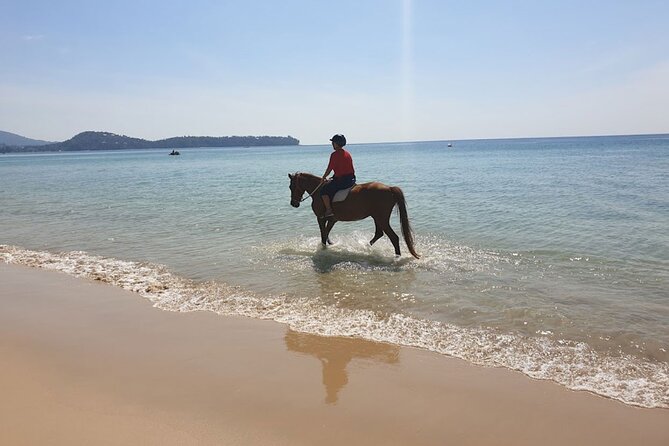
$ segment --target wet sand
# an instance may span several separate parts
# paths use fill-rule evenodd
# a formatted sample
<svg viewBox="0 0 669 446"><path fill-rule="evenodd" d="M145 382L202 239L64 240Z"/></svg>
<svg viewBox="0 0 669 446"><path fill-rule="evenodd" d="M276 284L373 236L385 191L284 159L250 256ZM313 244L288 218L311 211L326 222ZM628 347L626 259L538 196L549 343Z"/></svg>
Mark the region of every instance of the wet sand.
<svg viewBox="0 0 669 446"><path fill-rule="evenodd" d="M204 313L174 313L156 309L138 295L104 284L73 278L61 273L0 263L0 444L24 445L41 444L239 444L286 445L339 444L578 445L669 445L669 410L637 408L584 392L573 392L551 382L533 380L510 370L485 368L427 352L353 339L327 338L295 332L278 323Z"/></svg>

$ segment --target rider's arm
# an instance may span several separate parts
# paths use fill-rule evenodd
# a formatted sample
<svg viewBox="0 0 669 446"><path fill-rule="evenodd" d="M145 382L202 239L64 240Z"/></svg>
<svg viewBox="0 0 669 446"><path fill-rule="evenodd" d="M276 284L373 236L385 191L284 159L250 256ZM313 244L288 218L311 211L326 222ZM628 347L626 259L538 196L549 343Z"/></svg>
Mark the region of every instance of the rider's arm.
<svg viewBox="0 0 669 446"><path fill-rule="evenodd" d="M333 171L333 158L334 152L330 157L329 163L325 172L323 176L322 177L323 180L325 180L329 174Z"/></svg>

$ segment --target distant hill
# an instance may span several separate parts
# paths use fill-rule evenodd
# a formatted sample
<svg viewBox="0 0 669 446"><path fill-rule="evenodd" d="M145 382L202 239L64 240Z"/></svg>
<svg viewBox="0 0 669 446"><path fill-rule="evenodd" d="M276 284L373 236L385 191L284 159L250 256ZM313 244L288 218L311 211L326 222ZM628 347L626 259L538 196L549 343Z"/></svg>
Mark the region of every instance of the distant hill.
<svg viewBox="0 0 669 446"><path fill-rule="evenodd" d="M39 147L37 151L70 151L93 150L118 149L137 149L150 147L151 142L143 139L136 138L105 132L86 131L76 135L72 138L68 140Z"/></svg>
<svg viewBox="0 0 669 446"><path fill-rule="evenodd" d="M48 144L51 142L28 138L20 135L4 131L0 131L0 145L13 146L38 146Z"/></svg>
<svg viewBox="0 0 669 446"><path fill-rule="evenodd" d="M199 136L190 136L176 137L153 141L105 132L87 131L77 135L70 139L62 142L22 147L0 147L0 152L55 151L107 150L112 149L131 149L164 148L169 149L203 147L239 147L262 146L299 145L299 140L290 136L285 137L277 136L227 136L221 137Z"/></svg>

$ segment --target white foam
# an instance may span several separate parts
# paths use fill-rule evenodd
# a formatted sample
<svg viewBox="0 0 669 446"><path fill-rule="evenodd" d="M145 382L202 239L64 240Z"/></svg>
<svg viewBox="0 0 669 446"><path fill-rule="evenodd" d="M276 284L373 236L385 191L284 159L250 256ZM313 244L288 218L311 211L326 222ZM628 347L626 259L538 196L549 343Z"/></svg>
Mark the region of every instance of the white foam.
<svg viewBox="0 0 669 446"><path fill-rule="evenodd" d="M349 266L364 270L387 270L410 269L435 272L455 272L459 273L480 272L495 270L498 266L510 263L510 258L495 252L474 249L469 247L453 244L435 236L425 236L417 237L417 243L420 248L421 259L417 260L406 255L399 258L395 256L393 246L387 238L382 238L373 246L369 245L370 234L358 231L331 236L335 243L314 254L314 247L320 246L320 238L315 236L308 237L304 236L255 247L257 261L280 267L282 271L314 269L314 256L325 263L337 264L349 261ZM401 250L406 254L408 249L400 243Z"/></svg>
<svg viewBox="0 0 669 446"><path fill-rule="evenodd" d="M0 245L0 257L6 262L62 271L74 276L98 280L133 291L150 300L158 308L174 311L188 311L205 310L227 315L241 315L286 323L295 330L328 336L350 336L424 349L464 359L479 365L511 368L536 379L549 379L576 390L585 390L636 406L669 408L669 364L649 361L627 355L612 356L593 351L587 344L540 337L533 338L487 329L464 328L435 321L419 319L400 314L382 315L372 311L347 309L324 305L315 300L291 299L285 296L261 296L240 288L217 282L196 283L172 274L163 266L94 256L78 251L56 254ZM346 242L346 249L378 249L379 259L371 262L387 268L386 248L367 248ZM285 252L281 255L301 257L299 243L294 253ZM489 254L471 251L471 258ZM307 238L308 250L312 252L313 240ZM468 267L477 263L473 260Z"/></svg>

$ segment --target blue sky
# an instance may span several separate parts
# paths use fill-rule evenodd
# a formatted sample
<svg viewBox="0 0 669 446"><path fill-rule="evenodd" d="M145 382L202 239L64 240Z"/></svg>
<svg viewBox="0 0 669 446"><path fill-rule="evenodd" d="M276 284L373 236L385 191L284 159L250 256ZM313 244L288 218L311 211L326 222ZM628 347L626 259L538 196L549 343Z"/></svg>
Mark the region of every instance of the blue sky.
<svg viewBox="0 0 669 446"><path fill-rule="evenodd" d="M293 135L306 144L326 143L332 133L344 133L354 142L669 132L666 108L669 98L669 1L537 1L471 2L414 0L306 1L62 1L0 0L0 129L39 139L63 140L83 130L103 130L151 139L180 135Z"/></svg>

